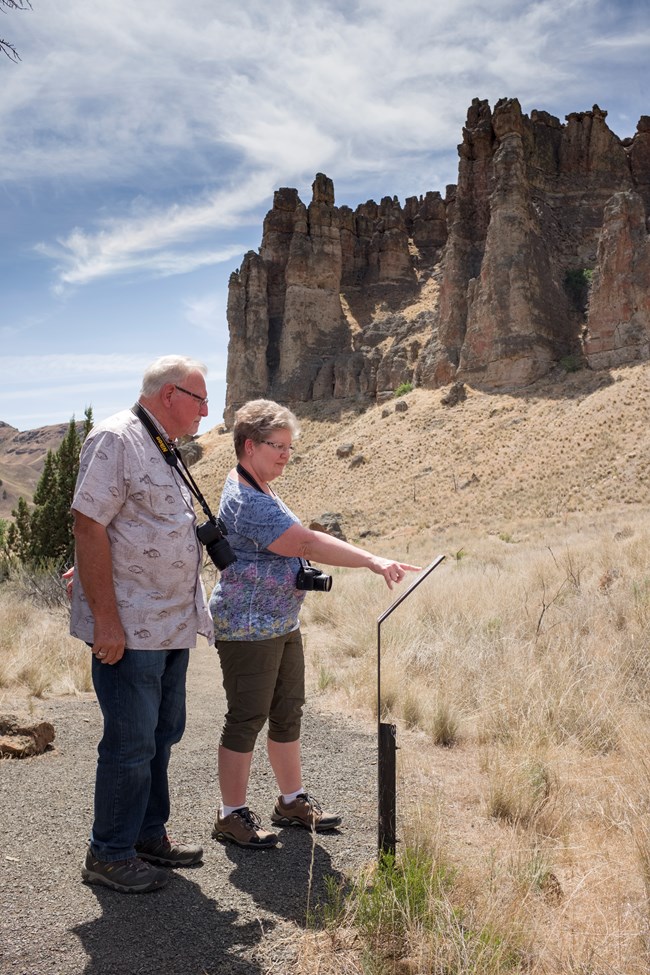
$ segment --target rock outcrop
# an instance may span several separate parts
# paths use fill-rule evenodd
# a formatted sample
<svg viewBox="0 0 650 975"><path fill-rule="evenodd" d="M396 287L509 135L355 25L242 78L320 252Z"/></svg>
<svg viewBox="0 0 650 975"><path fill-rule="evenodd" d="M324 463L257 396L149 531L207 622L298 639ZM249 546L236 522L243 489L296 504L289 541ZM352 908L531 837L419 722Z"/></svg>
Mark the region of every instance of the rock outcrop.
<svg viewBox="0 0 650 975"><path fill-rule="evenodd" d="M568 114L564 124L544 111L524 115L516 99L501 99L492 111L486 101L474 99L463 131L457 185L400 202L393 196L351 208L335 206L333 181L321 173L315 178L311 203L305 207L295 189L279 189L265 221L260 251L247 253L240 269L231 276L228 306L230 337L225 420L229 424L238 405L255 396L271 396L284 402L351 398L380 401L405 381L434 388L460 381L491 388L529 384L569 355L596 369L650 356L648 225L650 209L650 117L642 116L633 139L620 140L608 127L604 110Z"/></svg>
<svg viewBox="0 0 650 975"><path fill-rule="evenodd" d="M584 339L584 349L587 360L593 368L610 368L625 362L650 358L650 238L646 229L646 210L641 194L630 192L614 194L605 208L604 221L599 243L596 264L597 271L591 289L589 301L588 327Z"/></svg>

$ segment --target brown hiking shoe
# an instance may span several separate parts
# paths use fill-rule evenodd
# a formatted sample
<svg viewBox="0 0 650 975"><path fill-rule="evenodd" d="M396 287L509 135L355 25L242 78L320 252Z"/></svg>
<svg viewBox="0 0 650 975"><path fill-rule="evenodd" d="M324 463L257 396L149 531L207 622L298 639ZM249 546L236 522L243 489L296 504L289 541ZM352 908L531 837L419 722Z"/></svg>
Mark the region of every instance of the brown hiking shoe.
<svg viewBox="0 0 650 975"><path fill-rule="evenodd" d="M274 833L262 829L260 818L247 807L242 807L223 817L218 813L212 833L213 838L222 841L233 842L242 847L255 848L268 848L276 846L279 837Z"/></svg>
<svg viewBox="0 0 650 975"><path fill-rule="evenodd" d="M98 860L93 854L89 846L81 871L83 881L88 884L98 884L123 893L145 893L164 887L168 879L168 873L138 858L107 862Z"/></svg>
<svg viewBox="0 0 650 975"><path fill-rule="evenodd" d="M319 832L335 829L341 825L342 819L340 815L324 811L318 802L307 793L300 793L293 802L285 805L281 795L277 801L271 819L272 823L277 826L290 826L294 825Z"/></svg>
<svg viewBox="0 0 650 975"><path fill-rule="evenodd" d="M203 849L197 845L178 842L169 838L166 833L162 837L151 839L136 843L135 847L138 858L160 866L173 867L192 866L202 861Z"/></svg>

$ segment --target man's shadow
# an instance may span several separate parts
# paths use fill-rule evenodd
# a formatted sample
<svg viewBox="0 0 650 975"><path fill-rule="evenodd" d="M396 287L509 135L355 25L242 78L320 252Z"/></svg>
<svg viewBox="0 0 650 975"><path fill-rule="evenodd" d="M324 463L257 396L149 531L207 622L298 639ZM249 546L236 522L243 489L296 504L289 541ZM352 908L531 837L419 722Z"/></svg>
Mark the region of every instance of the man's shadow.
<svg viewBox="0 0 650 975"><path fill-rule="evenodd" d="M302 926L317 922L322 908L330 900L330 888L341 889L347 886L347 880L341 872L333 867L330 854L319 843L319 835L296 828L285 828L279 832L281 846L265 850L248 850L229 843L224 844L225 853L234 865L229 880L234 886L250 895L261 908L284 919Z"/></svg>
<svg viewBox="0 0 650 975"><path fill-rule="evenodd" d="M100 918L79 925L71 929L80 939L88 957L84 975L227 975L261 975L261 967L251 958L266 932L259 919L238 926L238 912L232 909L220 910L217 902L203 894L198 884L187 878L193 871L174 871L167 886L161 890L139 895L123 895L94 884L90 889L97 898L103 912ZM272 922L266 926L268 931L274 927Z"/></svg>

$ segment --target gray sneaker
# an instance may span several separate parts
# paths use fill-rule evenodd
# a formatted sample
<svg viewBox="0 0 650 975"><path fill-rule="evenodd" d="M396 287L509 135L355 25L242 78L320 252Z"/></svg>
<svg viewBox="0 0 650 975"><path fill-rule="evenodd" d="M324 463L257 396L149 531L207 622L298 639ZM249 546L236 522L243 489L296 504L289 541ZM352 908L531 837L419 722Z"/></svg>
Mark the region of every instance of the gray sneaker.
<svg viewBox="0 0 650 975"><path fill-rule="evenodd" d="M340 815L324 811L317 800L307 793L300 793L293 802L285 804L281 796L279 796L271 817L272 823L277 826L298 826L318 832L322 832L338 828L343 820Z"/></svg>
<svg viewBox="0 0 650 975"><path fill-rule="evenodd" d="M89 847L81 870L82 878L85 883L101 885L123 893L142 893L152 891L164 887L168 880L168 873L153 866L135 857L129 859L109 862L97 860Z"/></svg>
<svg viewBox="0 0 650 975"><path fill-rule="evenodd" d="M222 841L230 841L242 847L253 848L268 848L273 847L279 842L276 834L262 829L259 817L247 807L243 807L225 816L217 815L212 834L213 838Z"/></svg>
<svg viewBox="0 0 650 975"><path fill-rule="evenodd" d="M170 867L195 865L201 861L203 856L203 848L197 845L180 843L172 840L166 834L159 838L155 838L136 843L135 847L138 858L157 865Z"/></svg>

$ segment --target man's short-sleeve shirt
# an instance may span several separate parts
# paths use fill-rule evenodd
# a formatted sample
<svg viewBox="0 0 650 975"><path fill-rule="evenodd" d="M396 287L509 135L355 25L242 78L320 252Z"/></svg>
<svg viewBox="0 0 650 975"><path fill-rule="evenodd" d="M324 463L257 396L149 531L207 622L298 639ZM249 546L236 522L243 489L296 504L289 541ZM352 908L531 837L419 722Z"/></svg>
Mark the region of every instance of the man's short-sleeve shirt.
<svg viewBox="0 0 650 975"><path fill-rule="evenodd" d="M301 564L300 559L280 556L269 551L267 547L299 520L277 496L270 496L229 477L223 487L219 514L228 530L228 541L238 560L223 570L210 598L210 608L214 621L216 639L227 641L249 641L285 635L299 626L298 614L306 592L296 589L296 576Z"/></svg>
<svg viewBox="0 0 650 975"><path fill-rule="evenodd" d="M124 410L93 428L83 445L72 508L105 527L111 547L113 580L120 619L126 634L126 646L132 649L177 649L195 646L197 632L212 640L212 627L200 575L202 552L195 532L196 520L191 495L176 471L167 464L142 423L130 410ZM74 582L71 612L71 634L91 644L93 640L94 619L77 575Z"/></svg>

